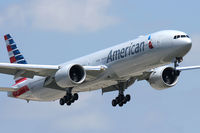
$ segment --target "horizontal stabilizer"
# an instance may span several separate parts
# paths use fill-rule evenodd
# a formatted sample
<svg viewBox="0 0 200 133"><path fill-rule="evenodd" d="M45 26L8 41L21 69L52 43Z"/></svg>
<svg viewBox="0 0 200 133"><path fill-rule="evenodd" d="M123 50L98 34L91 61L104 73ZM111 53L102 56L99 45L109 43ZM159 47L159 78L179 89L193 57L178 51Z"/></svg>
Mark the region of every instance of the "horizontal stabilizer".
<svg viewBox="0 0 200 133"><path fill-rule="evenodd" d="M16 89L18 88L5 87L0 87L0 91L11 92L18 90Z"/></svg>

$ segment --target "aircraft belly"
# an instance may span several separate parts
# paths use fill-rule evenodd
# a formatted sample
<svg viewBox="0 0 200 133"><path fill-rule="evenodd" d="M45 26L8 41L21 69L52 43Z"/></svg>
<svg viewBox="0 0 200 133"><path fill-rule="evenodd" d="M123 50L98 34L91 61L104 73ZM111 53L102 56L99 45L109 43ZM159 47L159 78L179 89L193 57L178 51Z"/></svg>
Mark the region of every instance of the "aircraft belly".
<svg viewBox="0 0 200 133"><path fill-rule="evenodd" d="M30 82L29 85L29 89L31 89L19 97L18 98L31 100L38 101L53 101L58 99L64 96L66 92L64 91L48 88L44 88L43 86L45 78L36 78L35 81Z"/></svg>
<svg viewBox="0 0 200 133"><path fill-rule="evenodd" d="M37 90L39 91L35 91L34 90L33 95L39 99L41 100L39 101L53 101L58 99L64 96L66 93L65 91L56 90L56 89L45 88L41 88L39 89Z"/></svg>
<svg viewBox="0 0 200 133"><path fill-rule="evenodd" d="M79 85L81 86L74 87L72 91L74 92L72 93L78 92L91 91L96 90L107 87L113 85L117 84L117 81L111 80L106 80L98 81L100 80L95 80L90 82L83 84L85 85Z"/></svg>

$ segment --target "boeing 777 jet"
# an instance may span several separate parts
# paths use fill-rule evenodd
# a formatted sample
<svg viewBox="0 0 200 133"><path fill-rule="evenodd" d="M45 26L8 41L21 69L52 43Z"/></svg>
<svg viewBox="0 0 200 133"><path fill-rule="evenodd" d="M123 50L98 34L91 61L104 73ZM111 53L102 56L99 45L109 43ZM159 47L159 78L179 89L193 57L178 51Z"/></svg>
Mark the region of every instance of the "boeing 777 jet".
<svg viewBox="0 0 200 133"><path fill-rule="evenodd" d="M154 88L158 90L161 90L176 86L180 73L185 70L200 69L200 66L179 67L179 63L183 62L183 57L188 53L192 46L192 42L189 36L184 32L172 30L165 30L139 37L135 39L82 57L57 65L41 65L29 64L19 50L16 44L10 34L4 36L7 47L10 63L0 63L0 73L12 75L14 76L15 83L9 87L0 87L0 91L7 91L9 97L23 99L29 101L52 101L59 100L60 106L65 104L70 105L80 98L77 93L101 89L103 93L114 91L118 91L119 93L117 97L112 100L112 104L114 107L118 105L121 107L132 99L129 94L124 95L124 91L136 81L145 80Z"/></svg>

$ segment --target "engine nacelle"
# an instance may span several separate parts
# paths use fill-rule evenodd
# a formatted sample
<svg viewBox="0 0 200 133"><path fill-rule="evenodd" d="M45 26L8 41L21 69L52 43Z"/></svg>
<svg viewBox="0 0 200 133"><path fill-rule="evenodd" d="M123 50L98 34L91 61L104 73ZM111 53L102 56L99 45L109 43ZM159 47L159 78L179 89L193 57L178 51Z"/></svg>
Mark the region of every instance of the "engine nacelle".
<svg viewBox="0 0 200 133"><path fill-rule="evenodd" d="M148 80L148 81L152 87L158 90L161 90L166 89L172 87L176 85L178 81L178 77L180 73L180 71L178 71L171 67L163 66L165 67L160 67L155 69L154 72L152 72Z"/></svg>
<svg viewBox="0 0 200 133"><path fill-rule="evenodd" d="M62 88L73 87L80 84L84 82L86 78L86 73L84 69L81 65L75 64L72 64L65 66L61 68L56 72L55 76L55 80L57 85Z"/></svg>

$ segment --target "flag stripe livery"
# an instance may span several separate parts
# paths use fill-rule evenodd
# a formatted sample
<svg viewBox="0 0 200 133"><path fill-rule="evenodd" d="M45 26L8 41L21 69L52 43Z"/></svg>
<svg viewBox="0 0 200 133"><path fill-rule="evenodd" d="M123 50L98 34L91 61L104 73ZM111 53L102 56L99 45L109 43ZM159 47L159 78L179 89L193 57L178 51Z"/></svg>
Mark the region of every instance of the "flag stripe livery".
<svg viewBox="0 0 200 133"><path fill-rule="evenodd" d="M8 54L10 59L10 63L11 63L26 64L27 64L27 63L23 56L18 49L16 45L16 44L13 39L10 35L11 34L8 34L4 36L4 37L7 47Z"/></svg>

